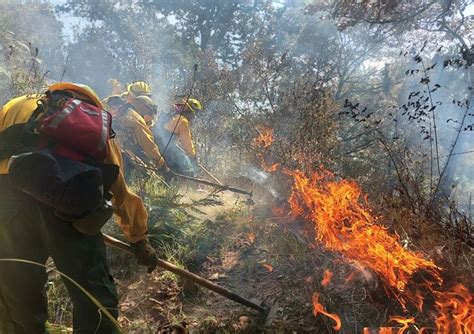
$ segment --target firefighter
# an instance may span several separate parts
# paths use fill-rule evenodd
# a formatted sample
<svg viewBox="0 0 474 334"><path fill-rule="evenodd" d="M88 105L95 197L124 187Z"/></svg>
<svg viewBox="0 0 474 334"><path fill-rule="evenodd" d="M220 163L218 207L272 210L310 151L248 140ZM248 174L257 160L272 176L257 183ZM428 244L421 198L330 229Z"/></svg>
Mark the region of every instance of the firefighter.
<svg viewBox="0 0 474 334"><path fill-rule="evenodd" d="M156 123L153 127L153 133L156 141L164 157L167 164L170 169L184 175L195 177L197 172L196 149L192 139L191 128L191 123L197 113L202 111L202 105L199 100L192 98L188 98L178 97L172 105L172 110L169 112L160 112Z"/></svg>
<svg viewBox="0 0 474 334"><path fill-rule="evenodd" d="M28 122L45 95L28 95L12 99L0 111L0 207L0 259L21 259L44 265L51 256L58 270L72 279L97 299L110 313L116 319L118 315L118 298L116 288L106 263L106 251L100 228L109 217L94 213L81 220L72 222L61 217L55 208L47 205L14 186L12 182L12 175L15 158L9 159L8 147L12 147L15 140L23 145L23 139L5 135L16 125ZM0 333L45 333L47 317L47 302L45 297L46 271L44 267L23 263L0 261ZM121 167L110 188L114 212L117 217L116 221L133 247L137 262L141 265L147 266L150 272L157 265L157 257L147 238L147 224L148 214L141 199L127 187L121 168L122 160L119 145L111 138L106 145L108 152L104 162ZM75 333L118 333L118 329L79 288L68 280L63 280L73 303L73 324ZM49 87L48 92L62 91L101 109L100 99L89 87L77 84L59 83ZM71 110L63 109L59 119L66 117ZM38 166L31 166L33 172Z"/></svg>
<svg viewBox="0 0 474 334"><path fill-rule="evenodd" d="M123 150L125 151L124 158L126 177L128 180L136 163L142 163L146 164L150 163L159 169L166 171L167 169L165 161L161 155L159 148L156 144L147 122L151 120L154 113L156 113L156 107L150 97L151 94L149 86L144 82L135 82L127 86L127 91L120 95L110 96L103 101L114 116L114 128L117 132Z"/></svg>
<svg viewBox="0 0 474 334"><path fill-rule="evenodd" d="M146 96L151 97L151 89L149 85L144 81L138 81L128 84L125 92L123 92L122 85L117 79L109 79L108 82L112 89L112 94L102 101L106 103L109 98L116 96L120 97L124 103L132 102L133 98L139 96Z"/></svg>

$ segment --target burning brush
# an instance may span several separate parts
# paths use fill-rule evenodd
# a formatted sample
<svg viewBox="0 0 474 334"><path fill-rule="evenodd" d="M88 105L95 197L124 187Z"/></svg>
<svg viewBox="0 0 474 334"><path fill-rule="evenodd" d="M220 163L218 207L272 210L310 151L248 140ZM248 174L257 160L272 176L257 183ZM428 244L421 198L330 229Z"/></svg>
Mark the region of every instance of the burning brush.
<svg viewBox="0 0 474 334"><path fill-rule="evenodd" d="M425 300L434 298L436 313L435 326L422 329L430 333L436 328L436 333L456 333L469 334L474 332L474 305L472 295L464 285L459 284L450 289L443 289L443 281L440 268L420 254L403 248L398 237L390 234L387 229L378 224L380 217L376 217L372 214L365 197L356 182L336 178L333 174L327 171L315 173L309 177L298 171L290 173L294 179L293 192L289 199L292 215L305 218L313 224L317 240L330 250L338 252L351 261L359 264L378 274L385 287L388 294L396 299L405 311L413 305L420 312L426 312ZM389 321L397 323L401 326L392 332L390 327L380 328L378 333L404 333L417 323L414 317L406 318L398 316L392 316ZM313 298L314 315L322 314L333 319L336 324L333 328L338 331L341 327L339 316L326 311L318 300L319 295L315 294ZM327 285L332 277L326 272L322 284ZM415 277L422 282L413 283ZM368 328L366 333L371 333Z"/></svg>
<svg viewBox="0 0 474 334"><path fill-rule="evenodd" d="M338 179L328 171L323 170L310 176L298 171L285 171L294 178L293 191L288 201L290 205L292 216L302 217L313 224L317 241L323 244L327 249L340 253L357 266L368 269L377 274L382 282L388 295L396 299L404 311L413 306L420 312L426 312L425 300L432 299L437 313L434 328L419 328L419 332L453 334L451 333L469 334L474 333L474 305L472 293L465 287L459 284L450 289L443 288L443 281L440 268L433 262L421 254L405 249L397 236L391 235L379 222L381 217L377 217L372 214L367 200L357 183L342 179ZM398 324L397 328L383 327L371 332L369 328L364 329L364 334L379 333L404 333L411 327L416 327L416 317L391 316L389 322ZM319 293L314 293L312 299L314 316L321 314L331 319L334 323L333 329L337 331L343 327L339 315L327 311L319 301ZM253 147L267 150L271 146L275 138L272 129L261 126L258 135L253 141ZM263 169L269 173L273 172L280 166L267 164L262 153L257 153ZM325 287L330 283L333 273L326 269L321 284Z"/></svg>

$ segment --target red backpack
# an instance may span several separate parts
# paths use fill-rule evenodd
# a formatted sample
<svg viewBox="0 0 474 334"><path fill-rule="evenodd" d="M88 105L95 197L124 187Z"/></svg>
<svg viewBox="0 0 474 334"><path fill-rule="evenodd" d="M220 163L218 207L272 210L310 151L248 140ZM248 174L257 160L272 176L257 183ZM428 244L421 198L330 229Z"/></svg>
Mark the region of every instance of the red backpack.
<svg viewBox="0 0 474 334"><path fill-rule="evenodd" d="M47 140L41 146L52 145L54 153L75 160L83 161L87 159L92 159L99 162L103 162L107 156L108 140L115 135L111 127L112 121L111 115L106 111L101 108L84 101L71 97L66 92L56 91L49 93L39 106L39 110L34 113L30 119L29 123L32 124L36 131L46 136Z"/></svg>
<svg viewBox="0 0 474 334"><path fill-rule="evenodd" d="M57 216L69 221L74 221L91 217L92 225L99 228L111 215L112 207L109 201L112 196L109 190L119 173L119 167L104 163L107 156L108 142L114 135L111 125L112 120L111 115L101 108L76 98L63 91L47 92L44 99L38 101L38 107L33 113L27 123L11 126L2 133L5 149L2 156L10 154L9 169L9 178L12 185L42 203L54 208Z"/></svg>

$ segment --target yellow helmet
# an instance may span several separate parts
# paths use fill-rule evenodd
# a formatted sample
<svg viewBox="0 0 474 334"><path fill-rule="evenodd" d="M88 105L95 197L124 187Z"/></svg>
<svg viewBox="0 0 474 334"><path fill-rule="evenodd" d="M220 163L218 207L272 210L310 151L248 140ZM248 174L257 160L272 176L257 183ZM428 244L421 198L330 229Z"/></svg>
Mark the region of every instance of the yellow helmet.
<svg viewBox="0 0 474 334"><path fill-rule="evenodd" d="M97 94L88 86L83 84L76 83L62 82L61 82L50 85L48 88L49 91L65 90L70 91L77 94L79 98L86 99L98 107L103 108L101 101Z"/></svg>
<svg viewBox="0 0 474 334"><path fill-rule="evenodd" d="M200 101L196 99L191 98L186 101L184 101L186 106L187 107L189 111L194 112L202 111L202 105Z"/></svg>
<svg viewBox="0 0 474 334"><path fill-rule="evenodd" d="M132 83L127 86L127 93L132 94L134 97L143 95L147 96L151 96L151 91L150 87L146 82L142 81L138 81L133 83Z"/></svg>

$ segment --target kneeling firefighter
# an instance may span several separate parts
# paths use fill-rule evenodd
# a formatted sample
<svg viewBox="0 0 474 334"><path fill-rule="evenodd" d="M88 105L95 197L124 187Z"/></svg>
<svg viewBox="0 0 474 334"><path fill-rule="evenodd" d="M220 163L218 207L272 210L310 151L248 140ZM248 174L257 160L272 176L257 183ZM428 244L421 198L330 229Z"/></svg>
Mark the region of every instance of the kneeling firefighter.
<svg viewBox="0 0 474 334"><path fill-rule="evenodd" d="M173 104L171 112L159 112L157 122L152 128L154 137L167 164L170 169L184 175L188 176L195 177L197 173L196 149L192 139L191 128L191 123L197 113L202 111L202 105L199 100L192 98L186 98L178 97L177 101Z"/></svg>
<svg viewBox="0 0 474 334"><path fill-rule="evenodd" d="M21 96L10 101L0 110L0 333L46 333L47 303L45 296L46 273L43 267L1 259L19 259L44 264L50 256L59 271L71 278L91 294L116 318L118 302L116 287L107 267L105 245L100 230L114 212L117 216L117 222L132 245L138 263L153 270L157 262L156 254L147 239L147 214L142 200L127 187L123 177L121 152L117 144L112 138L111 116L103 110L97 95L89 87L79 84L60 83L50 86L44 94ZM73 319L74 333L117 333L118 329L79 288L68 280L64 280L73 304Z"/></svg>

